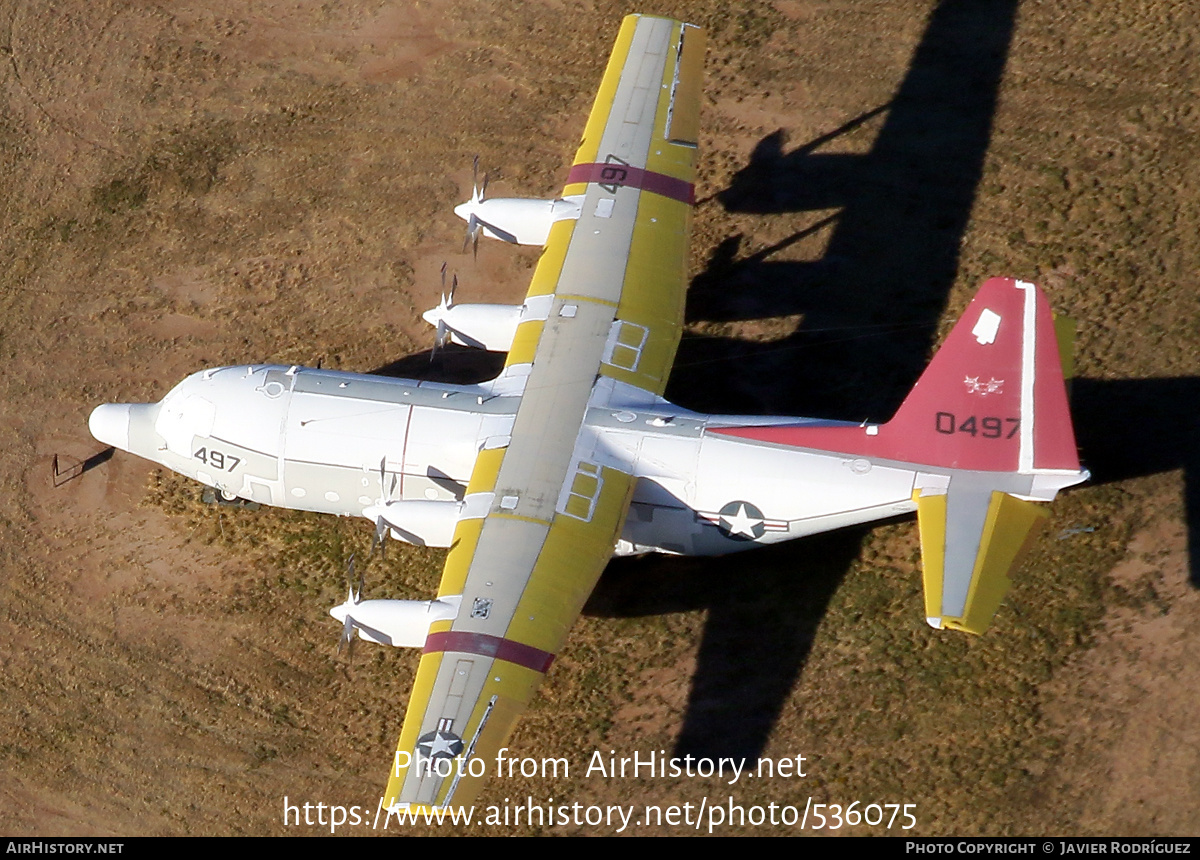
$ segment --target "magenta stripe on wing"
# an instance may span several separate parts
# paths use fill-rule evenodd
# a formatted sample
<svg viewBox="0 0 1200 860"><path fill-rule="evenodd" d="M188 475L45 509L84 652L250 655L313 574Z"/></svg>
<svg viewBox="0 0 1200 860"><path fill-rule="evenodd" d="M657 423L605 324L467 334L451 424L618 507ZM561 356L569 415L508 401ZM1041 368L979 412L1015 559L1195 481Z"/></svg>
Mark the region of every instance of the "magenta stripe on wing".
<svg viewBox="0 0 1200 860"><path fill-rule="evenodd" d="M617 162L608 163L587 163L574 165L568 175L567 184L586 182L615 187L633 187L692 205L695 200L693 183L663 174L634 167Z"/></svg>
<svg viewBox="0 0 1200 860"><path fill-rule="evenodd" d="M423 653L450 652L469 653L487 657L493 657L543 673L548 670L554 658L554 654L512 640L480 633L448 631L430 634L427 638Z"/></svg>

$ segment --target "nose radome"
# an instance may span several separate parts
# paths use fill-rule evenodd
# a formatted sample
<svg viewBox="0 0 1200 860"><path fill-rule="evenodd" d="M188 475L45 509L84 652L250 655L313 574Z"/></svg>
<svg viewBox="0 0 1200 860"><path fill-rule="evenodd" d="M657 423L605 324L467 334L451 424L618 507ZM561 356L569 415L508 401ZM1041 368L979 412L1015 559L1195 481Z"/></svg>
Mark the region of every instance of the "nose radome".
<svg viewBox="0 0 1200 860"><path fill-rule="evenodd" d="M126 451L129 449L129 434L130 404L102 404L94 409L89 418L89 429L94 438L98 441Z"/></svg>

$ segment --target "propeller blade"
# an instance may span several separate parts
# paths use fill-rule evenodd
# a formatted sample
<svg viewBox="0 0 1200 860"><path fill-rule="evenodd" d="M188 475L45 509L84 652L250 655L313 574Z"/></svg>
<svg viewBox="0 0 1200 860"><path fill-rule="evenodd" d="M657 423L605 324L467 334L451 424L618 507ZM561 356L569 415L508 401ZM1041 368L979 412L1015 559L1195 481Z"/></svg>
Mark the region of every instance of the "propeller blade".
<svg viewBox="0 0 1200 860"><path fill-rule="evenodd" d="M472 212L467 219L467 230L462 250L462 253L466 253L467 247L471 244L474 248L474 255L476 259L480 232L483 222Z"/></svg>
<svg viewBox="0 0 1200 860"><path fill-rule="evenodd" d="M469 213L467 220L467 234L464 241L462 253L466 253L469 244L472 248L473 258L477 260L480 228L482 223L475 214L474 208L485 201L489 180L489 174L484 173L481 186L479 179L479 156L475 155L473 161L472 192L471 198L466 207ZM465 208L460 206L456 211Z"/></svg>
<svg viewBox="0 0 1200 860"><path fill-rule="evenodd" d="M434 345L430 355L430 362L433 363L440 349L450 341L452 330L445 321L445 316L454 306L455 295L458 287L457 273L453 274L448 295L445 291L445 280L447 265L443 262L441 274L443 292L437 311L437 319ZM387 495L383 488L381 470L381 492ZM433 322L427 317L428 321Z"/></svg>
<svg viewBox="0 0 1200 860"><path fill-rule="evenodd" d="M450 309L454 306L454 298L458 283L457 274L453 273L450 290L447 296L446 283L447 263L443 262L440 275L441 281L441 298L439 306L439 310L446 311ZM472 216L472 221L477 220Z"/></svg>
<svg viewBox="0 0 1200 860"><path fill-rule="evenodd" d="M357 591L354 586L355 562L355 555L351 554L348 561L347 568L347 580L348 592L347 603L355 605L359 602L362 584L362 577L360 576Z"/></svg>
<svg viewBox="0 0 1200 860"><path fill-rule="evenodd" d="M340 654L344 650L352 649L354 640L355 626L353 618L347 613L336 651Z"/></svg>
<svg viewBox="0 0 1200 860"><path fill-rule="evenodd" d="M476 216L475 219L477 226L477 234L486 228L491 235L500 240L512 244L518 244L516 236L509 232L499 227Z"/></svg>
<svg viewBox="0 0 1200 860"><path fill-rule="evenodd" d="M388 525L382 517L379 517L376 522L375 534L372 542L371 553L372 557L377 547L380 552L381 560L386 558L386 542L388 529Z"/></svg>
<svg viewBox="0 0 1200 860"><path fill-rule="evenodd" d="M430 355L430 362L433 363L442 347L448 342L450 334L450 330L443 320L439 318L436 331L434 345Z"/></svg>
<svg viewBox="0 0 1200 860"><path fill-rule="evenodd" d="M343 627L338 639L337 653L341 654L343 650L347 650L348 658L352 653L357 625L351 614L351 609L359 604L365 576L365 570L359 574L357 586L355 584L355 554L350 555L347 565L347 598L342 607L335 607L335 609L345 608Z"/></svg>

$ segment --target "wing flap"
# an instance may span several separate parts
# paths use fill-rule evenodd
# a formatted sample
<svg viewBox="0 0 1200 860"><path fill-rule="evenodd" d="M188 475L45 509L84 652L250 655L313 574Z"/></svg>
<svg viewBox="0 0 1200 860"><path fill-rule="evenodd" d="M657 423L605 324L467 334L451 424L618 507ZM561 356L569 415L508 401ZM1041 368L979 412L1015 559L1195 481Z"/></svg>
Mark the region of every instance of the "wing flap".
<svg viewBox="0 0 1200 860"><path fill-rule="evenodd" d="M590 505L590 514L586 519L567 512L565 503L563 512L557 515L542 547L535 568L521 596L520 603L506 634L508 638L530 643L553 653L560 651L570 629L609 559L622 527L635 482L629 475L606 467L600 471L596 498Z"/></svg>

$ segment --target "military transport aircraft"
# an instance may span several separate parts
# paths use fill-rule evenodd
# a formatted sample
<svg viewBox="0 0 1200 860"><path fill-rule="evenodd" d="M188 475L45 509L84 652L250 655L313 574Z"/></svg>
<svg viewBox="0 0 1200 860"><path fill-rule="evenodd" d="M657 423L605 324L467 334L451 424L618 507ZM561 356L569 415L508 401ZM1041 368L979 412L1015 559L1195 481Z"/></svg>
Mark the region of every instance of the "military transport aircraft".
<svg viewBox="0 0 1200 860"><path fill-rule="evenodd" d="M349 636L423 650L384 802L402 808L470 805L487 775L470 763L495 757L540 684L610 557L651 552L717 555L916 511L924 560L925 615L932 626L982 633L998 608L1017 557L1058 490L1083 481L1068 408L1056 323L1043 293L1032 284L997 277L985 283L893 419L883 424L697 414L662 399L682 328L705 36L696 26L658 17L632 15L624 21L561 197L551 201L490 200L479 186L458 210L470 234L545 245L521 306L456 305L451 297L425 316L440 334L509 353L499 377L478 385L455 385L295 367L252 365L205 370L183 380L158 404L101 404L89 418L95 438L175 470L233 497L284 507L366 517L383 533L418 544L450 548L437 596L429 601L362 600L354 593L331 611Z"/></svg>

